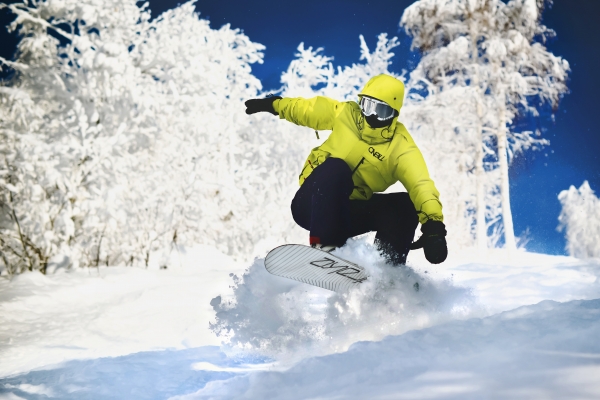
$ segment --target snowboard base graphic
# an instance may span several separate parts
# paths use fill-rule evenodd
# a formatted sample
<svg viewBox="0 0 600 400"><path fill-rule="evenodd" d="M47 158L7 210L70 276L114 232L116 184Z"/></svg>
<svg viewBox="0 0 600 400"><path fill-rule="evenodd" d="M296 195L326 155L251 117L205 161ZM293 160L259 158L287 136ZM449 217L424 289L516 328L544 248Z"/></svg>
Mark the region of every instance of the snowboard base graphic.
<svg viewBox="0 0 600 400"><path fill-rule="evenodd" d="M367 276L364 268L327 252L308 246L296 244L288 244L276 248L270 251L265 259L265 267L269 273L337 292L344 292L366 280Z"/></svg>

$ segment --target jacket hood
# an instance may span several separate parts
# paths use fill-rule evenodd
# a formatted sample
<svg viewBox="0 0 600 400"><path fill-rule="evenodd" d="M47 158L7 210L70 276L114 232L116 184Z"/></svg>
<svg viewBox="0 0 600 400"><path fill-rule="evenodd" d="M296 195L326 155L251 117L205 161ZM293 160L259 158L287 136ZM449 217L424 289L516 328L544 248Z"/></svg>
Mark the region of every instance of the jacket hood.
<svg viewBox="0 0 600 400"><path fill-rule="evenodd" d="M401 81L387 74L380 74L370 79L366 84L358 96L364 95L378 99L387 103L388 104L399 113L403 104L404 92L404 83Z"/></svg>
<svg viewBox="0 0 600 400"><path fill-rule="evenodd" d="M395 110L399 113L403 103L404 93L404 83L401 81L387 74L380 74L370 79L359 94L359 98L364 95L378 99L387 103ZM371 128L365 120L361 113L359 118L363 118L364 123L360 124L361 138L369 144L374 144L392 140L397 122L397 115L393 120L389 126L382 128Z"/></svg>

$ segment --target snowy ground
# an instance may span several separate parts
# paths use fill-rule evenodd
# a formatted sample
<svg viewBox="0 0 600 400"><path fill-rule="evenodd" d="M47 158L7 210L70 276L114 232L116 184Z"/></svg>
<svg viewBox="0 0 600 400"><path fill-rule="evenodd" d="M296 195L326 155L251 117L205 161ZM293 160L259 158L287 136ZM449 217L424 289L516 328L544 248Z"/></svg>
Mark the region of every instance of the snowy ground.
<svg viewBox="0 0 600 400"><path fill-rule="evenodd" d="M370 246L356 240L337 254L367 266L372 278L358 290L342 295L268 275L260 258L247 268L210 248L198 248L167 269L109 268L68 271L45 276L33 272L0 282L0 399L82 399L127 398L137 399L320 398L473 398L563 398L600 399L600 262L520 252L511 255L503 252L453 254L442 266L429 266L418 253L411 253L408 269L387 267ZM220 346L219 332L232 334L232 346ZM419 292L412 288L419 281Z"/></svg>

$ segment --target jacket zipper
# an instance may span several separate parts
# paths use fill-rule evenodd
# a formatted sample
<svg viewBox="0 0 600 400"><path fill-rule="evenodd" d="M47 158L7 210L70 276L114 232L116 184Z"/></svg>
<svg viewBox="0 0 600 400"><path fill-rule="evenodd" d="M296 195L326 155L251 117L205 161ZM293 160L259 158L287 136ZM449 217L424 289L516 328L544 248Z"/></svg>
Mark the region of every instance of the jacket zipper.
<svg viewBox="0 0 600 400"><path fill-rule="evenodd" d="M365 158L366 157L362 157L361 161L359 162L352 172L352 176L363 162L364 162Z"/></svg>

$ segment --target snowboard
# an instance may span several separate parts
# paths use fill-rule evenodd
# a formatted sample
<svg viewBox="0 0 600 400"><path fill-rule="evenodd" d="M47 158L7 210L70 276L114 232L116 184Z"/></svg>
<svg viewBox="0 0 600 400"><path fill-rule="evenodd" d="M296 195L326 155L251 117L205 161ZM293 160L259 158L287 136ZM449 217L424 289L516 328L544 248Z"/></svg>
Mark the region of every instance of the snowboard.
<svg viewBox="0 0 600 400"><path fill-rule="evenodd" d="M289 244L280 246L270 251L265 259L265 266L268 272L272 274L312 285L336 292L344 292L367 280L367 275L364 268L327 252L308 246L296 244Z"/></svg>

